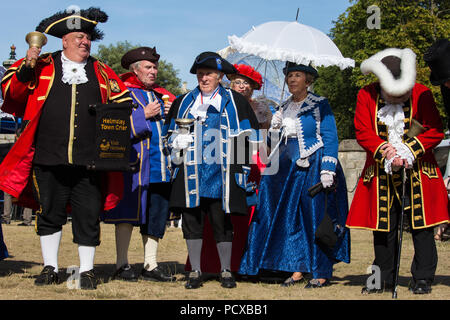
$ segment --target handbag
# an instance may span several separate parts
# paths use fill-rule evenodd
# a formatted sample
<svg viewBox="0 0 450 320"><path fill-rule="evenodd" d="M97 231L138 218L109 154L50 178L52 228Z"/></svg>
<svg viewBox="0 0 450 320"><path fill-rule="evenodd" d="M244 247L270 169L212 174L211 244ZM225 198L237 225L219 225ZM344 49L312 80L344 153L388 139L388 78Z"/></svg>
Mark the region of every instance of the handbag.
<svg viewBox="0 0 450 320"><path fill-rule="evenodd" d="M131 171L131 167L129 162L131 145L130 136L130 118L132 107L131 102L123 102L125 103L102 104L91 105L88 110L96 116L96 132L94 153L92 159L87 167L89 170L106 171Z"/></svg>
<svg viewBox="0 0 450 320"><path fill-rule="evenodd" d="M340 235L342 234L342 229L339 225L335 224L327 212L327 207L328 193L335 190L337 186L337 182L336 180L330 188L323 188L321 181L308 189L309 195L312 197L316 196L320 191L325 191L325 201L324 216L322 220L316 230L315 235L315 240L319 246L332 250L336 244Z"/></svg>
<svg viewBox="0 0 450 320"><path fill-rule="evenodd" d="M326 247L332 250L338 240L338 237L335 231L334 224L331 218L327 212L327 200L328 196L326 194L325 199L325 207L324 216L315 233L315 239L318 244Z"/></svg>

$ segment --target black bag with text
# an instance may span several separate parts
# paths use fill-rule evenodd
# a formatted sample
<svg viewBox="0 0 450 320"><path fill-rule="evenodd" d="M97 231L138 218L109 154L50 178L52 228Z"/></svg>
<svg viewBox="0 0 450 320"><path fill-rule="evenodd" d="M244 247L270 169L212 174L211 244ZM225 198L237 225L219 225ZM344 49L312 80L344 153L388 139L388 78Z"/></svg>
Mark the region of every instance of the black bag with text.
<svg viewBox="0 0 450 320"><path fill-rule="evenodd" d="M130 118L132 107L130 102L122 103L90 105L90 112L94 113L96 117L96 122L95 153L92 161L87 169L101 171L131 171L129 161L131 144L130 139Z"/></svg>

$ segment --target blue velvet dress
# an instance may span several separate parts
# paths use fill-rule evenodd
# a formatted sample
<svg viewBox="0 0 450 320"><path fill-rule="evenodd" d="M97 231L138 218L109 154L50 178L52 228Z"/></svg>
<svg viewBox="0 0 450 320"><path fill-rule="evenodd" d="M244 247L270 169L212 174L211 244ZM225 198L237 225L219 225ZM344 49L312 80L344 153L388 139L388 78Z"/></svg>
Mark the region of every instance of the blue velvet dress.
<svg viewBox="0 0 450 320"><path fill-rule="evenodd" d="M258 204L250 226L246 249L242 258L239 273L250 275L257 275L261 269L276 271L311 273L314 278L330 279L332 275L333 265L340 261L350 263L350 236L349 231L345 226L348 209L347 191L343 171L337 158L337 145L333 148L335 153L335 170L337 181L337 189L328 193L319 192L315 197L311 197L308 192L309 188L320 182L320 174L325 164L329 165L326 158L327 147L321 147L308 156L309 166L304 168L296 163L301 154L297 137L284 140L280 143L279 152L279 169L276 174L268 175L263 175L259 187ZM332 220L335 227L341 226L337 243L332 250L318 245L315 240L315 233L324 216L326 203L326 211ZM329 117L330 123L335 121L326 102L325 108L320 108L323 120ZM303 126L307 121L317 119L305 112L302 116ZM305 142L309 135L303 131L302 137ZM316 132L313 128L309 137L314 137ZM330 124L330 133L337 130ZM323 137L324 143L327 137Z"/></svg>
<svg viewBox="0 0 450 320"><path fill-rule="evenodd" d="M0 260L2 260L8 257L9 256L8 253L7 248L4 242L3 237L2 228L0 223Z"/></svg>

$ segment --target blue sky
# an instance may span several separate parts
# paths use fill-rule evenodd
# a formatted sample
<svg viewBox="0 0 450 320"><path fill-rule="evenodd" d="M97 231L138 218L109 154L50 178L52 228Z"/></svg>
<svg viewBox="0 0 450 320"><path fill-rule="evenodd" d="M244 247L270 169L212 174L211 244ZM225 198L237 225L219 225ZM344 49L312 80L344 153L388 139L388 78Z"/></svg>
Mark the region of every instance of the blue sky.
<svg viewBox="0 0 450 320"><path fill-rule="evenodd" d="M196 85L195 76L190 74L189 70L196 56L203 51L216 51L228 46L228 36L233 35L241 36L254 26L270 21L295 21L297 9L300 7L299 22L316 28L327 34L333 25L333 21L351 5L349 0L241 0L227 0L223 1L211 0L161 0L157 1L127 0L116 1L54 0L25 1L3 0L1 6L0 31L0 61L9 59L10 45L15 44L18 59L25 55L28 46L25 41L25 34L34 30L41 20L72 5L85 9L92 6L99 7L109 15L109 21L98 26L106 34L103 40L93 43L92 53L96 53L99 44L107 45L126 40L133 44L140 44L144 46L155 46L162 59L173 64L180 78L188 83L188 89ZM48 35L48 42L42 52L51 52L61 49L61 40Z"/></svg>

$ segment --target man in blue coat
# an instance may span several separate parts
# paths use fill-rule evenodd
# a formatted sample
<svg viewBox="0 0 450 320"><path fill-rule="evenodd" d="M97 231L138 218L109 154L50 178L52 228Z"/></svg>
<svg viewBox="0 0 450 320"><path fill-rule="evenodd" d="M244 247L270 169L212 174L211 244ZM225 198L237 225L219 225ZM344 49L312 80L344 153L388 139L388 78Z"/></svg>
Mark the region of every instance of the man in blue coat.
<svg viewBox="0 0 450 320"><path fill-rule="evenodd" d="M170 162L168 156L163 153L164 146L161 135L164 118L176 96L155 84L157 78L159 56L155 48L141 47L127 52L121 59L122 67L131 71L120 76L129 90L135 105L131 117L131 133L132 147L130 163L135 168L134 172L125 174L125 183L124 198L117 207L107 213L104 219L105 223L115 223L116 249L117 253L115 279L130 281L137 281L138 277L129 264L127 255L132 232L134 226L139 226L143 241L144 249L144 265L140 275L144 280L157 281L175 281L174 277L166 274L158 266L156 259L159 239L163 238L169 213L168 202L171 188L170 177Z"/></svg>
<svg viewBox="0 0 450 320"><path fill-rule="evenodd" d="M248 211L247 202L247 193L251 187L247 181L250 170L250 143L259 143L257 131L259 126L256 116L247 100L239 93L223 87L220 82L224 74L236 73L235 67L214 52L204 52L197 57L190 71L197 76L198 87L175 100L166 119L163 132L172 147L172 160L174 164L172 189L169 206L173 212L182 213L182 228L192 268L185 289L196 289L202 285L200 263L203 238L204 219L207 215L212 227L221 263L220 281L223 288L233 288L237 286L230 271L233 231L230 214L246 215ZM183 123L191 123L190 131L184 133Z"/></svg>

